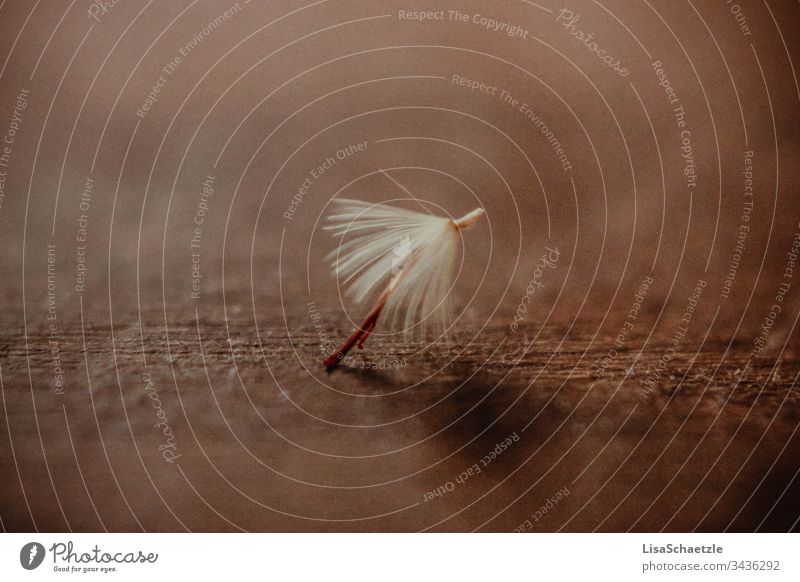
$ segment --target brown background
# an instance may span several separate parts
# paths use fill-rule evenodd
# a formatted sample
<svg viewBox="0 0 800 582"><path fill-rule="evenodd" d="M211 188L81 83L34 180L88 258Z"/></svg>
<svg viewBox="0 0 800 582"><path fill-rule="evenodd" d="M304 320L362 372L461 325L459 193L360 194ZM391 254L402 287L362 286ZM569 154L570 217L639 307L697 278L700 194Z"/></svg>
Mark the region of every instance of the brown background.
<svg viewBox="0 0 800 582"><path fill-rule="evenodd" d="M566 6L581 17L576 24L631 70L627 79L615 74L555 20L560 4L523 2L293 2L245 3L184 58L143 120L136 114L166 63L234 2L120 2L96 21L88 17L89 2L7 3L0 8L0 130L5 135L20 90L31 94L14 142L0 217L0 259L3 271L0 354L5 414L0 419L0 517L7 530L444 530L515 530L563 486L571 490L534 530L797 529L797 330L800 278L795 276L760 359L749 358L783 276L791 243L800 228L797 151L800 90L796 81L798 9L794 2L740 3L753 35L744 36L725 2L577 3ZM459 314L457 343L422 346L378 333L357 360L381 368L405 357L401 369L321 371L320 339L306 303L315 302L327 337L338 343L364 310L342 302L323 257L335 244L319 225L334 194L377 202L408 197L379 170L385 169L411 192L457 215L483 205L488 218L467 236L454 298ZM564 173L546 139L511 104L451 83L453 73L505 89L542 115L569 156L574 170ZM667 98L649 64L660 60L686 112L699 178L691 196L685 188L679 138ZM642 381L663 356L698 278L708 283L690 329L649 398L641 397ZM745 150L753 150L754 211L730 299L720 298L742 215ZM477 13L525 28L528 38L512 38L470 22L398 20L399 9ZM56 244L56 333L67 385L56 394L47 336L47 244ZM164 463L141 374L152 374L182 455L178 464ZM508 329L544 246L559 248L560 261L533 300L519 333ZM202 235L200 300L193 300L190 239L204 179L216 176ZM629 340L603 378L596 374L648 273L655 278ZM482 472L443 497L425 503L425 493L447 484L515 431L522 438ZM340 161L312 186L291 221L282 216L310 171L342 147L367 141L367 150ZM75 292L80 195L89 176L95 184L88 217L87 289Z"/></svg>

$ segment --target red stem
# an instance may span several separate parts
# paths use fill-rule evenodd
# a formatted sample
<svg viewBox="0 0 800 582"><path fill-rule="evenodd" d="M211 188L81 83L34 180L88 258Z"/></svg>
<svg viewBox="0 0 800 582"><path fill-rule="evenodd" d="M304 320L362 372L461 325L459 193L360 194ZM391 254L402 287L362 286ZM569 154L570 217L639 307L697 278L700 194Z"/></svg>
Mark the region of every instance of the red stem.
<svg viewBox="0 0 800 582"><path fill-rule="evenodd" d="M340 348L325 359L323 363L329 372L336 368L354 345L358 344L359 349L363 348L364 343L372 331L375 327L377 320L386 302L389 292L387 291L381 297L364 321L352 334Z"/></svg>
<svg viewBox="0 0 800 582"><path fill-rule="evenodd" d="M323 362L329 373L338 366L338 365L357 342L359 349L363 348L364 343L374 328L379 316L387 301L390 294L396 287L401 278L416 261L419 255L418 249L414 254L410 256L394 275L390 281L387 288L378 300L373 308L364 321L361 326L357 328L342 346L341 348L327 357Z"/></svg>

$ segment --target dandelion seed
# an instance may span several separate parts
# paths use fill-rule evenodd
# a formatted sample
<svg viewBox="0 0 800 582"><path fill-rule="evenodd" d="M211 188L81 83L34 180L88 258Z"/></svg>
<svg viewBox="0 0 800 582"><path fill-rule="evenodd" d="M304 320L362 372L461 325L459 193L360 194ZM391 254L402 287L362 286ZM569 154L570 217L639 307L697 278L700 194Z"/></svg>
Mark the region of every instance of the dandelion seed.
<svg viewBox="0 0 800 582"><path fill-rule="evenodd" d="M418 328L423 331L447 331L451 318L447 298L455 276L455 264L461 242L460 230L473 226L485 212L479 208L456 220L450 218L417 212L390 205L376 205L356 200L340 199L333 202L338 206L328 218L329 224L324 228L343 241L326 259L331 262L334 274L347 286L347 294L358 305L380 290L380 295L364 321L339 349L323 361L329 371L335 368L355 344L362 348L382 313L392 326L400 324L407 334Z"/></svg>

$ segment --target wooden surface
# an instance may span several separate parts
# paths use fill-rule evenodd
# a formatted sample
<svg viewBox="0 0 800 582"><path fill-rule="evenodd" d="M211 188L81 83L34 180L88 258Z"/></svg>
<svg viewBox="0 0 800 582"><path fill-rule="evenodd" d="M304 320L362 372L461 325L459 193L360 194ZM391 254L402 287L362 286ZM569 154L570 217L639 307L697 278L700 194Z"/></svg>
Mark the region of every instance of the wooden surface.
<svg viewBox="0 0 800 582"><path fill-rule="evenodd" d="M12 437L0 450L3 465L0 515L7 530L176 530L441 531L530 529L534 531L785 530L798 527L798 459L797 361L760 361L745 370L748 355L740 346L723 355L723 343L676 354L650 395L643 394L642 381L664 353L662 345L620 352L603 378L596 371L610 344L582 339L526 341L525 334L509 335L501 328L490 330L471 344L455 343L416 353L416 346L373 337L354 361L328 376L321 368L318 331L306 325L275 326L259 331L243 323L188 321L178 325L148 327L142 337L137 327L93 327L64 334L61 346L66 385L63 395L56 394L48 372L47 336L30 334L26 344L8 335L1 342L4 413L1 429ZM156 411L142 375L148 373L174 437L176 459L165 462ZM513 443L487 462L497 444L510 437ZM540 509L561 491L563 496L544 514ZM345 326L330 332L344 337Z"/></svg>
<svg viewBox="0 0 800 582"><path fill-rule="evenodd" d="M745 34L728 4L578 0L564 11L557 3L459 1L458 11L521 27L528 39L488 29L473 20L411 21L399 12L437 7L415 2L248 2L222 23L232 1L119 3L96 21L78 3L0 2L0 370L0 530L231 531L547 531L798 530L800 497L798 425L800 185L797 1L739 2L753 34ZM411 206L422 200L455 217L483 207L486 217L465 235L452 297L461 336L425 349L376 333L351 364L327 376L322 359L367 312L343 295L327 258L339 243L324 226L334 197ZM147 100L164 71L203 30L202 39L170 74L155 103ZM634 306L642 307L623 347L614 348L615 337ZM691 306L691 328L670 353L670 341ZM625 64L627 76L607 67L590 45ZM769 327L762 354L751 357L765 322ZM514 313L526 309L519 331L509 329ZM557 266L538 265L557 248Z"/></svg>

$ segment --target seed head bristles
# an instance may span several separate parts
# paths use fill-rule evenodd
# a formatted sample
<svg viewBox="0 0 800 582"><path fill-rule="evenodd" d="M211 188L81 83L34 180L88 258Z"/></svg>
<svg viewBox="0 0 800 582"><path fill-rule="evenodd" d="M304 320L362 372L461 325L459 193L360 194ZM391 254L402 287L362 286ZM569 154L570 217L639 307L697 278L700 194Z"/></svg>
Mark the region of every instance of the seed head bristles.
<svg viewBox="0 0 800 582"><path fill-rule="evenodd" d="M451 319L448 298L455 277L455 265L461 242L460 230L473 226L485 212L479 208L456 220L445 217L417 212L386 204L376 205L354 200L338 199L333 202L339 207L327 219L329 223L325 228L344 241L325 258L332 263L333 274L347 286L347 294L357 305L379 290L383 290L364 321L340 348L323 361L329 371L336 367L354 345L361 347L374 329L379 316L383 313L391 326L401 326L405 333L434 331L443 332L448 329Z"/></svg>

